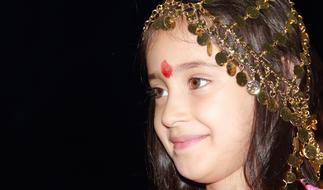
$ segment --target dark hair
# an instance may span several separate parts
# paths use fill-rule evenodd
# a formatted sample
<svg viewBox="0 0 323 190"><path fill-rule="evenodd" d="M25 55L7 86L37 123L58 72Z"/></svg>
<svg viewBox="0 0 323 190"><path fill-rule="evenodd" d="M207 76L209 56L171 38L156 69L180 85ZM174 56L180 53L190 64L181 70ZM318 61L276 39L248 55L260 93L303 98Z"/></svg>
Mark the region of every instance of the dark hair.
<svg viewBox="0 0 323 190"><path fill-rule="evenodd" d="M287 161L288 157L292 150L292 140L295 135L295 127L281 119L278 112L269 112L266 107L256 102L254 117L253 131L251 137L251 142L246 161L244 165L244 172L247 182L251 189L262 190L276 190L282 188L284 176L288 168ZM196 183L183 178L176 170L175 166L163 147L156 134L153 127L154 111L154 100L150 100L150 104L148 124L146 133L147 143L148 169L153 185L153 189L160 190L170 189L175 190L200 190L205 189L205 185ZM240 27L237 31L238 35L243 37L256 51L260 51L264 45L268 44L273 41L274 35L278 32L282 31L287 20L290 7L288 0L277 0L270 2L269 10L262 10L258 19L249 20L244 27ZM288 34L286 44L278 46L276 51L267 58L273 66L281 70L285 76L290 76L291 72L292 64L299 64L300 60L299 55L301 51L300 30L296 27ZM234 15L244 15L247 7L255 5L255 0L214 0L213 3L205 7L211 14L218 17L226 23L230 23L234 22ZM148 29L143 35L143 40L141 45L142 61L142 70L146 75L146 62L145 58L152 35L154 31ZM305 161L301 168L303 174L307 182L317 186L315 179L315 173L308 162ZM317 110L315 106L318 102L317 94L313 93L311 97L311 111ZM288 186L288 189L305 189L301 183L298 181L293 184ZM285 58L287 64L281 64L281 58ZM301 81L301 87L304 86L305 81Z"/></svg>

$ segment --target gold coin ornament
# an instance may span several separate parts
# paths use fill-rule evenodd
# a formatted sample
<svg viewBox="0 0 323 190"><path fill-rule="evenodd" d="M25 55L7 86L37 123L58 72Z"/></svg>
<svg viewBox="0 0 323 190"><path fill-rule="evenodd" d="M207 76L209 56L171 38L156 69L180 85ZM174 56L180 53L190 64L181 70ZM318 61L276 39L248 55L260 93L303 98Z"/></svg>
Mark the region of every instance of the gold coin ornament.
<svg viewBox="0 0 323 190"><path fill-rule="evenodd" d="M267 92L261 91L257 94L257 100L260 104L265 105L266 105L268 100L268 97L266 93Z"/></svg>
<svg viewBox="0 0 323 190"><path fill-rule="evenodd" d="M291 117L292 117L292 113L290 109L287 107L283 107L280 112L280 114L283 120L287 122L290 121Z"/></svg>
<svg viewBox="0 0 323 190"><path fill-rule="evenodd" d="M259 14L259 10L255 7L247 7L247 14L249 17L254 19L258 17L260 13Z"/></svg>
<svg viewBox="0 0 323 190"><path fill-rule="evenodd" d="M216 63L221 66L222 66L226 63L228 58L227 59L227 54L224 52L219 52L218 54L217 52L215 59L216 59Z"/></svg>
<svg viewBox="0 0 323 190"><path fill-rule="evenodd" d="M209 57L212 56L212 52L213 48L212 47L212 43L210 39L207 44L207 53Z"/></svg>
<svg viewBox="0 0 323 190"><path fill-rule="evenodd" d="M246 85L248 81L247 80L247 76L243 71L239 71L241 72L238 72L236 76L236 80L238 84L238 85L243 86L245 86Z"/></svg>
<svg viewBox="0 0 323 190"><path fill-rule="evenodd" d="M297 77L298 78L303 78L305 74L305 72L304 68L299 65L296 65L294 68L294 73Z"/></svg>
<svg viewBox="0 0 323 190"><path fill-rule="evenodd" d="M293 154L290 154L289 158L288 159L288 164L293 167L299 167L301 165L302 161L300 158Z"/></svg>
<svg viewBox="0 0 323 190"><path fill-rule="evenodd" d="M269 5L269 1L267 0L256 0L256 4L258 8L259 7L261 9L268 9L270 4Z"/></svg>
<svg viewBox="0 0 323 190"><path fill-rule="evenodd" d="M260 86L259 82L255 80L252 80L248 82L247 85L247 90L251 95L255 95L259 94L260 90Z"/></svg>
<svg viewBox="0 0 323 190"><path fill-rule="evenodd" d="M198 26L196 25L198 24L189 24L188 27L188 31L195 35L196 35L196 31Z"/></svg>
<svg viewBox="0 0 323 190"><path fill-rule="evenodd" d="M207 45L208 41L209 41L210 37L207 33L202 33L202 34L197 36L197 43L202 46L203 46Z"/></svg>
<svg viewBox="0 0 323 190"><path fill-rule="evenodd" d="M310 138L310 136L307 130L303 128L299 128L298 131L297 135L299 140L303 143L307 143Z"/></svg>
<svg viewBox="0 0 323 190"><path fill-rule="evenodd" d="M232 62L234 61L229 61L226 66L227 70L227 73L231 76L235 76L237 70L237 66Z"/></svg>
<svg viewBox="0 0 323 190"><path fill-rule="evenodd" d="M304 149L304 153L305 157L309 159L310 160L311 160L315 159L317 154L317 150L315 146L311 145L306 145Z"/></svg>
<svg viewBox="0 0 323 190"><path fill-rule="evenodd" d="M274 98L270 98L268 99L268 103L267 107L270 112L276 112L279 108L279 106L277 102Z"/></svg>
<svg viewBox="0 0 323 190"><path fill-rule="evenodd" d="M296 181L296 175L292 172L288 172L286 176L286 181L289 185L290 184Z"/></svg>

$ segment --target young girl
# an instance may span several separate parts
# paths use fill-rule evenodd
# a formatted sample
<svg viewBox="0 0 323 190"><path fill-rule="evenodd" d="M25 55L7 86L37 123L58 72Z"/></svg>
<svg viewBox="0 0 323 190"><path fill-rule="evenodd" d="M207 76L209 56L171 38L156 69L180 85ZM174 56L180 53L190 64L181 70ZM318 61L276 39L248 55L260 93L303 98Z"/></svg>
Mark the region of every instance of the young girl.
<svg viewBox="0 0 323 190"><path fill-rule="evenodd" d="M293 7L293 3L288 0L215 0L187 1L166 0L154 10L144 26L142 49L144 60L144 67L150 87L151 100L150 119L147 134L148 152L150 168L154 189L165 190L190 190L205 189L209 190L286 189L319 189L319 171L323 156L314 137L314 132L317 127L317 120L313 112L318 101L313 92L312 77L309 41L302 18Z"/></svg>

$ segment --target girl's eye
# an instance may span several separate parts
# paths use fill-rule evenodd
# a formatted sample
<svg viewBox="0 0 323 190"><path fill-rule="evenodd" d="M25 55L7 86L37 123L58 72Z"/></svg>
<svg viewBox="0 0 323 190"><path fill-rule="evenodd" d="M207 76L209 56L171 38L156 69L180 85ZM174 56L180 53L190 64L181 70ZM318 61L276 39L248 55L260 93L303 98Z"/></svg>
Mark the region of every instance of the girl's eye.
<svg viewBox="0 0 323 190"><path fill-rule="evenodd" d="M168 92L165 90L161 88L152 88L150 91L150 95L156 99L163 97L168 95Z"/></svg>
<svg viewBox="0 0 323 190"><path fill-rule="evenodd" d="M196 89L206 86L210 81L206 79L200 78L191 78L189 81L189 87L192 89Z"/></svg>

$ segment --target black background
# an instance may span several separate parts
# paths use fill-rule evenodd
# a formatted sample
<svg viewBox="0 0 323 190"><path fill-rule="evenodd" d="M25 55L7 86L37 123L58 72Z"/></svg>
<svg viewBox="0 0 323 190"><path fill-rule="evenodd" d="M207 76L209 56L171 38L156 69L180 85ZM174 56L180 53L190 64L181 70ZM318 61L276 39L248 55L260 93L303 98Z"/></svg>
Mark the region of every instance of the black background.
<svg viewBox="0 0 323 190"><path fill-rule="evenodd" d="M0 172L4 175L0 179L0 189L143 189L147 189L144 149L144 131L147 109L144 87L141 82L136 58L137 46L144 20L149 16L151 10L159 2L139 0L117 1L87 1L40 0L36 1L9 1L6 5L2 5L2 27L1 54L2 54L0 83L1 93L1 150L0 157L2 158ZM322 14L316 0L305 1L297 0L296 6L303 17L312 41L312 45L322 56Z"/></svg>

